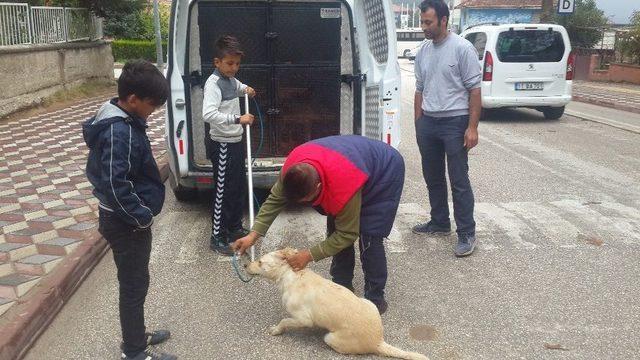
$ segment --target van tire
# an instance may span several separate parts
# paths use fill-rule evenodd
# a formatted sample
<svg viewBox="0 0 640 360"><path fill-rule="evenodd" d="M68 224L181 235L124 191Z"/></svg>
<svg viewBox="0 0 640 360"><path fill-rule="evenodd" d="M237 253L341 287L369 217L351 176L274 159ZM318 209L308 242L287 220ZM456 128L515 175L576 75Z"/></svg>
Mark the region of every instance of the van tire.
<svg viewBox="0 0 640 360"><path fill-rule="evenodd" d="M542 109L545 118L549 120L556 120L560 118L561 118L564 113L565 109L564 105L563 107L547 107Z"/></svg>
<svg viewBox="0 0 640 360"><path fill-rule="evenodd" d="M194 188L188 188L181 186L183 185L178 185L178 186L172 189L174 195L178 201L185 202L192 201L196 199L198 194L198 190Z"/></svg>
<svg viewBox="0 0 640 360"><path fill-rule="evenodd" d="M183 202L192 201L196 199L198 194L198 188L188 188L176 183L173 173L169 173L169 183L172 190L177 200Z"/></svg>
<svg viewBox="0 0 640 360"><path fill-rule="evenodd" d="M406 58L408 58L410 53L410 49L405 49L403 53L403 57Z"/></svg>

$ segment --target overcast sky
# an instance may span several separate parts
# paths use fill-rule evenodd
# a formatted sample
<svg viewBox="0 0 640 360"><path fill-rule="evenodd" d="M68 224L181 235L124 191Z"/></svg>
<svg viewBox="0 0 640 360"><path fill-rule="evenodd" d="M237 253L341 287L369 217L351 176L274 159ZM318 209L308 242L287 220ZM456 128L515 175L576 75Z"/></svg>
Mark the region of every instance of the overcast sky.
<svg viewBox="0 0 640 360"><path fill-rule="evenodd" d="M629 23L629 18L634 10L640 10L640 0L595 0L599 8L604 11L606 16L610 17L614 23Z"/></svg>

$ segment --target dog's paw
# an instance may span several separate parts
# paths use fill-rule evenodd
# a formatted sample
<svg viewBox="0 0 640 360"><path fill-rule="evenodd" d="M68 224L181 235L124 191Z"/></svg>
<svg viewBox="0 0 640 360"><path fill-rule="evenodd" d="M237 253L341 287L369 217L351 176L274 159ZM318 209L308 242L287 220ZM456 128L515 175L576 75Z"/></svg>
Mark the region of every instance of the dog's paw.
<svg viewBox="0 0 640 360"><path fill-rule="evenodd" d="M280 327L276 326L272 326L268 329L268 333L273 336L281 335L283 332L283 331Z"/></svg>

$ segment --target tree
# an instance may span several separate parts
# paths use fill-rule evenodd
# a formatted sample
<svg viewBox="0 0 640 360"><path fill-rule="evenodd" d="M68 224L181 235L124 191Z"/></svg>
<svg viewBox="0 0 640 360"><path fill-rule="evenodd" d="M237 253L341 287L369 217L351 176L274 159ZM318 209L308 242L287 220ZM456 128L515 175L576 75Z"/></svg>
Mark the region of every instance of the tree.
<svg viewBox="0 0 640 360"><path fill-rule="evenodd" d="M543 0L542 3L542 11L540 19L541 24L542 23L553 23L555 19L554 12L554 0Z"/></svg>
<svg viewBox="0 0 640 360"><path fill-rule="evenodd" d="M556 15L557 23L564 26L567 30L573 47L592 48L603 38L603 29L607 24L607 19L603 11L598 8L594 0L576 0L575 11L572 15Z"/></svg>
<svg viewBox="0 0 640 360"><path fill-rule="evenodd" d="M622 61L640 64L640 11L635 11L630 18L631 30L626 33L617 33L616 50L619 50L622 56Z"/></svg>

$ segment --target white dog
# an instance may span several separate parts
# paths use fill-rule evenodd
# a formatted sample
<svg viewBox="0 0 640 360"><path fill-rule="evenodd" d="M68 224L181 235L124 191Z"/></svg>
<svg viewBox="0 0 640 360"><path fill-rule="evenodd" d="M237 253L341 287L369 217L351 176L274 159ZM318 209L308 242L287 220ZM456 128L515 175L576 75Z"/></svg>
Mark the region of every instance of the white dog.
<svg viewBox="0 0 640 360"><path fill-rule="evenodd" d="M291 316L280 321L278 325L269 328L270 335L279 335L289 329L318 326L329 331L324 337L324 341L337 352L344 354L373 354L404 359L428 360L427 356L417 353L403 351L386 343L383 338L382 320L376 307L372 302L356 296L348 289L325 279L309 269L294 272L285 259L288 255L296 254L297 250L285 249L267 254L245 266L248 273L264 277L276 283L282 294L282 302L286 310Z"/></svg>

